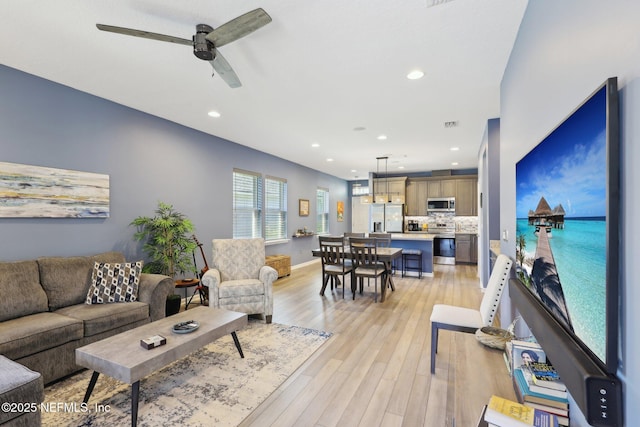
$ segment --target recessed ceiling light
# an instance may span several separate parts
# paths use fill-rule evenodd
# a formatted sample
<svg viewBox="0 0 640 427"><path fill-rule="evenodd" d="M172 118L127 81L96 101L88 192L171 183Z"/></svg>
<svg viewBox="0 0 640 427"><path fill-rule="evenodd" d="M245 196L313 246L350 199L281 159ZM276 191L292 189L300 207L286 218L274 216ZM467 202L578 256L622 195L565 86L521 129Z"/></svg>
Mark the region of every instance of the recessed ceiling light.
<svg viewBox="0 0 640 427"><path fill-rule="evenodd" d="M459 147L451 147L450 150L453 151L459 151Z"/></svg>
<svg viewBox="0 0 640 427"><path fill-rule="evenodd" d="M458 165L458 162L452 162L451 165L456 166Z"/></svg>
<svg viewBox="0 0 640 427"><path fill-rule="evenodd" d="M383 134L380 135L376 138L379 140L386 140L387 138L387 136Z"/></svg>
<svg viewBox="0 0 640 427"><path fill-rule="evenodd" d="M354 169L353 169L352 168L351 173L354 173L358 171Z"/></svg>
<svg viewBox="0 0 640 427"><path fill-rule="evenodd" d="M219 112L215 111L211 110L213 111L209 111L208 114L211 117L218 118L222 115Z"/></svg>
<svg viewBox="0 0 640 427"><path fill-rule="evenodd" d="M317 143L313 143L311 146L311 147L316 148L320 146L321 145Z"/></svg>
<svg viewBox="0 0 640 427"><path fill-rule="evenodd" d="M326 161L328 162L332 162L335 160L332 158L327 158Z"/></svg>
<svg viewBox="0 0 640 427"><path fill-rule="evenodd" d="M398 166L398 169L404 169L404 166Z"/></svg>
<svg viewBox="0 0 640 427"><path fill-rule="evenodd" d="M424 76L424 72L420 70L413 70L407 74L407 78L411 80L416 80L421 78Z"/></svg>

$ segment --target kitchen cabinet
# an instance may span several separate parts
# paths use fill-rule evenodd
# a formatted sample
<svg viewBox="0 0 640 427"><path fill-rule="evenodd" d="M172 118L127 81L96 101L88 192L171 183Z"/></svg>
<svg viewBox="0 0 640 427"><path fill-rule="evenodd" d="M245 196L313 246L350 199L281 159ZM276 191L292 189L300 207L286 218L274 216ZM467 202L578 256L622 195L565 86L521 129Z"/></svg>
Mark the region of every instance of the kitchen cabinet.
<svg viewBox="0 0 640 427"><path fill-rule="evenodd" d="M408 216L427 216L427 205L428 183L426 179L408 179L406 187L406 211Z"/></svg>
<svg viewBox="0 0 640 427"><path fill-rule="evenodd" d="M378 178L374 179L374 199L376 203L383 203L391 201L393 203L404 204L406 199L406 177L390 177L388 178Z"/></svg>
<svg viewBox="0 0 640 427"><path fill-rule="evenodd" d="M459 179L455 181L456 189L456 216L477 216L477 179Z"/></svg>
<svg viewBox="0 0 640 427"><path fill-rule="evenodd" d="M457 263L468 263L477 264L477 234L469 234L457 233L455 242L456 246L455 259Z"/></svg>
<svg viewBox="0 0 640 427"><path fill-rule="evenodd" d="M432 180L428 181L428 198L441 197L456 197L456 179L443 179L441 180Z"/></svg>
<svg viewBox="0 0 640 427"><path fill-rule="evenodd" d="M476 216L478 211L477 206L478 201L477 190L477 176L473 175L459 175L444 178L438 177L419 177L409 178L406 182L406 215L411 216L426 216L428 213L426 207L427 198L450 197L456 197L456 216ZM380 187L385 189L384 179L381 179ZM389 185L389 192L391 193L392 185L390 180Z"/></svg>
<svg viewBox="0 0 640 427"><path fill-rule="evenodd" d="M470 253L471 263L476 264L478 263L478 238L477 234L472 234L471 237L471 248Z"/></svg>

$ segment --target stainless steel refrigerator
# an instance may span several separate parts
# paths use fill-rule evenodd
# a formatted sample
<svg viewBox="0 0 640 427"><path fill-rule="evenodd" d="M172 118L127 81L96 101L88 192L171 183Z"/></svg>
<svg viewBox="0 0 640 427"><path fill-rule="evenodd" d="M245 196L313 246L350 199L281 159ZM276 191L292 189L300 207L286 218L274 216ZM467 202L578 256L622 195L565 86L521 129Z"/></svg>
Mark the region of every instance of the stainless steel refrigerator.
<svg viewBox="0 0 640 427"><path fill-rule="evenodd" d="M380 232L395 233L399 233L403 232L403 220L404 208L403 204L370 204L370 232L378 231Z"/></svg>

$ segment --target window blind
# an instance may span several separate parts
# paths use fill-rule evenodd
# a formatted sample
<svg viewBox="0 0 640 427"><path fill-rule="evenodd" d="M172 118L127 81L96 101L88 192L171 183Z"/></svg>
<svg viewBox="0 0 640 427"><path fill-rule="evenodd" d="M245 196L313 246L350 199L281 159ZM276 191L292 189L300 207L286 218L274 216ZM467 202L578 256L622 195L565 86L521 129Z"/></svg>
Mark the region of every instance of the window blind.
<svg viewBox="0 0 640 427"><path fill-rule="evenodd" d="M329 193L328 189L318 188L317 192L316 213L317 211L316 232L319 234L329 234Z"/></svg>
<svg viewBox="0 0 640 427"><path fill-rule="evenodd" d="M260 175L250 172L238 170L234 170L233 175L233 238L251 238L262 237L262 181Z"/></svg>
<svg viewBox="0 0 640 427"><path fill-rule="evenodd" d="M272 240L285 239L287 236L287 181L283 179L271 177L265 177L265 240Z"/></svg>

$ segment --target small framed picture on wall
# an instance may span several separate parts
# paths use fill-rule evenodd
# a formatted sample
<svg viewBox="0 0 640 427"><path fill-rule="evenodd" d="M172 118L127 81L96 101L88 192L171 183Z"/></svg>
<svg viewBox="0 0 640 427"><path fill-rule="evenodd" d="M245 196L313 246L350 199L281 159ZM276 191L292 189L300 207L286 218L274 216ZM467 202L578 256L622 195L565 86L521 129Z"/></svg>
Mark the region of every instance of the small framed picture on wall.
<svg viewBox="0 0 640 427"><path fill-rule="evenodd" d="M299 216L308 216L309 214L309 200L307 199L299 199Z"/></svg>

